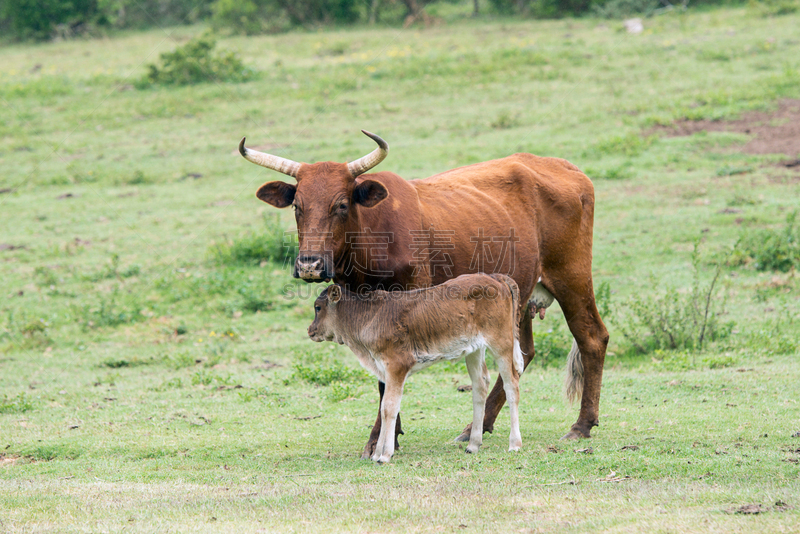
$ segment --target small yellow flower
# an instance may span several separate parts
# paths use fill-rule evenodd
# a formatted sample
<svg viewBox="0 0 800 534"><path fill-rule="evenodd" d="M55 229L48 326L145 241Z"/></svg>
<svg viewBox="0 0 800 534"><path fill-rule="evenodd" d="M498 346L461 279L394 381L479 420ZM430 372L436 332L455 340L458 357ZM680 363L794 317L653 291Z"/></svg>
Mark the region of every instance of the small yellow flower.
<svg viewBox="0 0 800 534"><path fill-rule="evenodd" d="M214 331L213 330L210 334L210 337L215 337L216 335Z"/></svg>
<svg viewBox="0 0 800 534"><path fill-rule="evenodd" d="M197 340L199 341L197 342L202 343L203 339L201 338Z"/></svg>

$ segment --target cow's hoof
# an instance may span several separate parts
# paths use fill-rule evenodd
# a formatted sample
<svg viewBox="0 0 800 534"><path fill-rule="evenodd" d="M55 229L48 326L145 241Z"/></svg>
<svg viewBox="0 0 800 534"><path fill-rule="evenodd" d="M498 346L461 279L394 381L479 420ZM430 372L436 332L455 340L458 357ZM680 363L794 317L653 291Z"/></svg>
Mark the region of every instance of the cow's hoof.
<svg viewBox="0 0 800 534"><path fill-rule="evenodd" d="M510 446L508 452L519 452L520 450L520 446Z"/></svg>
<svg viewBox="0 0 800 534"><path fill-rule="evenodd" d="M579 430L572 429L560 439L562 440L570 440L583 439L587 439L591 437L588 432L585 433Z"/></svg>
<svg viewBox="0 0 800 534"><path fill-rule="evenodd" d="M465 428L460 435L456 437L454 441L459 442L466 442L470 440L471 435L471 431L472 425L470 424L465 427Z"/></svg>
<svg viewBox="0 0 800 534"><path fill-rule="evenodd" d="M469 445L471 446L466 447L465 452L469 454L473 454L478 452L479 448L479 446L475 446Z"/></svg>
<svg viewBox="0 0 800 534"><path fill-rule="evenodd" d="M362 453L361 458L363 460L367 460L371 459L375 451L376 442L369 441L366 445Z"/></svg>

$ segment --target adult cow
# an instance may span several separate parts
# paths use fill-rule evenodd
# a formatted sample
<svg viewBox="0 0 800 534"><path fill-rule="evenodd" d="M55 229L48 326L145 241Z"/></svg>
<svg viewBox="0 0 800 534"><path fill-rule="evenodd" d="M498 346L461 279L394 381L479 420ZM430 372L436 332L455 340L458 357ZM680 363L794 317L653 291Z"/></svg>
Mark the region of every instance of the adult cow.
<svg viewBox="0 0 800 534"><path fill-rule="evenodd" d="M572 398L581 396L579 417L564 438L589 438L591 428L597 425L602 375L608 336L595 304L591 270L594 199L593 183L579 169L566 160L521 153L452 170L424 179L407 181L392 172L365 173L387 157L388 144L378 136L364 131L379 147L367 155L350 163L322 162L308 165L246 148L244 137L239 144L240 154L249 161L295 178L297 185L279 181L264 183L255 196L277 208L294 207L300 246L293 276L312 282L332 280L353 290L428 287L471 272L492 272L510 275L518 285L523 304L534 296L533 304L522 309L519 332L526 367L533 357L532 314L537 308L536 295L551 293L560 304L575 342L568 361L567 392ZM483 432L490 432L506 398L500 377L487 399ZM380 432L380 410L362 457L370 458ZM470 424L457 439L469 440ZM399 417L395 435L402 433ZM381 398L385 387L379 383Z"/></svg>

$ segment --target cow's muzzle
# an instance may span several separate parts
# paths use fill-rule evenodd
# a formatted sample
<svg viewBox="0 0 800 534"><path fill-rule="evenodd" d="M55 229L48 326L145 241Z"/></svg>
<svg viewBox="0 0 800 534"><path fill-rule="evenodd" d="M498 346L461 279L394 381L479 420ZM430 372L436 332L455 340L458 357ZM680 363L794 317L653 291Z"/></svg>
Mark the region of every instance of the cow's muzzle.
<svg viewBox="0 0 800 534"><path fill-rule="evenodd" d="M330 264L323 256L309 255L300 255L295 262L294 277L310 282L318 282L327 281L333 278L333 274L329 266Z"/></svg>

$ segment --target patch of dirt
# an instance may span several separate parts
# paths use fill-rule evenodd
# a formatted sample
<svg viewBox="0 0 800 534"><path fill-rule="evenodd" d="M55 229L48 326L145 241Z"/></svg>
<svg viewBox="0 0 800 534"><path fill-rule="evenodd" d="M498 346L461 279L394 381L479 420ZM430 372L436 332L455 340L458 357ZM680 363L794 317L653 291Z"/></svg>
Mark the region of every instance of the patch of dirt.
<svg viewBox="0 0 800 534"><path fill-rule="evenodd" d="M645 135L660 134L671 137L692 135L702 131L719 131L744 133L754 137L740 148L742 152L750 154L783 154L793 157L800 156L800 99L786 99L778 102L778 108L772 112L754 111L743 113L740 119L727 121L697 120L680 120L668 126L658 126L647 131ZM800 170L800 159L794 159L780 164L792 169Z"/></svg>
<svg viewBox="0 0 800 534"><path fill-rule="evenodd" d="M767 506L757 503L748 504L728 509L724 511L731 514L754 515L769 512L784 512L792 508L786 503L780 500L775 502L774 506Z"/></svg>

